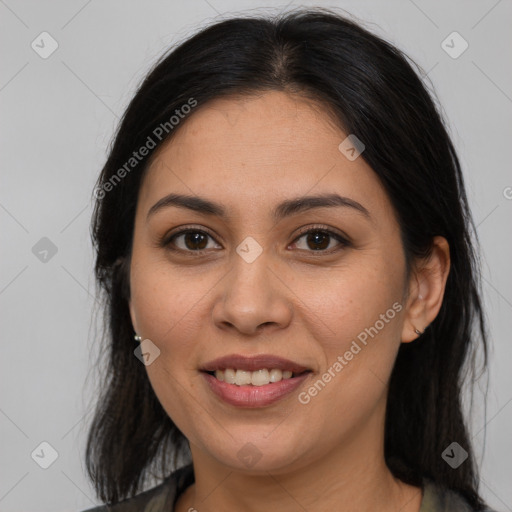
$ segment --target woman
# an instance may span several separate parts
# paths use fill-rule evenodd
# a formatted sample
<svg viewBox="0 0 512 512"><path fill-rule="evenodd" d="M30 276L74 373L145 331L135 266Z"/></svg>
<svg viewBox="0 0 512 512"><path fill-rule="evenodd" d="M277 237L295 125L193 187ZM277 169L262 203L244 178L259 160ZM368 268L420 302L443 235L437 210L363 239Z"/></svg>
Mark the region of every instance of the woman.
<svg viewBox="0 0 512 512"><path fill-rule="evenodd" d="M97 254L96 274L108 302L109 369L88 441L87 466L99 497L117 511L343 510L458 511L486 509L477 489L477 473L461 406L463 365L471 362L478 342L486 354L486 336L469 212L460 165L444 124L428 92L406 58L395 48L358 25L327 10L296 12L276 19L236 18L212 25L171 51L147 76L126 111L98 184L93 234ZM161 484L137 494L158 468Z"/></svg>

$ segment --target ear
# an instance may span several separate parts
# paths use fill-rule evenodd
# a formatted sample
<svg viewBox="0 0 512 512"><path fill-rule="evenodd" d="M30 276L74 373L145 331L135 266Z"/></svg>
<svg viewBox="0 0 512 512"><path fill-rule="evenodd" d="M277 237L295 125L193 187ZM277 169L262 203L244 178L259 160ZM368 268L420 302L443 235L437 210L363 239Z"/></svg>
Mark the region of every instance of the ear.
<svg viewBox="0 0 512 512"><path fill-rule="evenodd" d="M402 333L402 342L411 342L419 337L415 330L422 332L434 321L442 305L446 283L450 268L450 254L449 245L445 237L437 236L433 239L433 247L429 257L416 262L410 276L409 285L409 293L407 301L405 318Z"/></svg>

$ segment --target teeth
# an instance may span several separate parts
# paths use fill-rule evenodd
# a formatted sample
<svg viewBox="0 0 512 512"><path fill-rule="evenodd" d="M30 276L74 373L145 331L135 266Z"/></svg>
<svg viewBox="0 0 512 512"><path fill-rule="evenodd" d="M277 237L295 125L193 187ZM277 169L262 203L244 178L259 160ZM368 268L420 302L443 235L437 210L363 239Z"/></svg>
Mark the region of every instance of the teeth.
<svg viewBox="0 0 512 512"><path fill-rule="evenodd" d="M278 382L284 379L288 379L292 377L292 372L288 370L272 369L261 369L254 372L242 370L227 369L225 370L215 370L215 377L220 381L224 381L230 384L235 384L239 386L247 385L260 386L272 383Z"/></svg>
<svg viewBox="0 0 512 512"><path fill-rule="evenodd" d="M224 381L230 384L235 384L236 376L236 372L232 369L226 369L224 372ZM222 374L222 370L217 370L215 373L216 377L220 380L217 374L218 373Z"/></svg>
<svg viewBox="0 0 512 512"><path fill-rule="evenodd" d="M236 373L235 380L235 384L239 386L251 384L251 372L241 370L237 370Z"/></svg>
<svg viewBox="0 0 512 512"><path fill-rule="evenodd" d="M271 383L278 382L283 379L283 373L281 370L277 369L273 369L270 371L269 380Z"/></svg>
<svg viewBox="0 0 512 512"><path fill-rule="evenodd" d="M269 372L267 369L260 369L262 370L255 371L251 373L251 381L252 385L257 386L265 385L266 384L270 383Z"/></svg>

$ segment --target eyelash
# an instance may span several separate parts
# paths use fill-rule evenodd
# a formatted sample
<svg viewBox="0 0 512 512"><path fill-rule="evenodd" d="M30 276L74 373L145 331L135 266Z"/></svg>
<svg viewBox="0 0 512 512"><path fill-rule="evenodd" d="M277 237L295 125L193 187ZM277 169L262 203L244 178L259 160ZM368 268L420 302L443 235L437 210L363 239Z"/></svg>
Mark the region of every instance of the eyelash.
<svg viewBox="0 0 512 512"><path fill-rule="evenodd" d="M299 249L299 251L304 251L314 254L325 255L329 255L351 245L347 239L341 235L323 226L308 226L308 227L300 231L292 242L293 245L295 243L301 238L306 235L313 233L321 233L333 238L340 243L336 249L328 249L315 251ZM181 249L172 247L172 243L180 236L192 233L200 233L208 236L218 243L214 238L212 234L205 230L196 228L192 226L181 230L168 236L164 236L160 241L160 245L173 252L180 253L190 253L197 257L205 254L210 251L207 249L199 250Z"/></svg>

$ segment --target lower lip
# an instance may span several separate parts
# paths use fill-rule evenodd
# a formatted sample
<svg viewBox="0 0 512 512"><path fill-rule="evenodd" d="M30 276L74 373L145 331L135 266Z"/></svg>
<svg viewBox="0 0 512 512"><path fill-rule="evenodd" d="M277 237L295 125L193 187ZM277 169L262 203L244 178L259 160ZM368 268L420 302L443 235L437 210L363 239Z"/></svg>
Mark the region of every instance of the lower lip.
<svg viewBox="0 0 512 512"><path fill-rule="evenodd" d="M291 378L260 386L247 385L241 386L220 381L216 377L204 372L202 373L213 393L227 403L235 406L249 408L256 408L270 405L282 399L297 389L304 381L309 376L310 372Z"/></svg>

